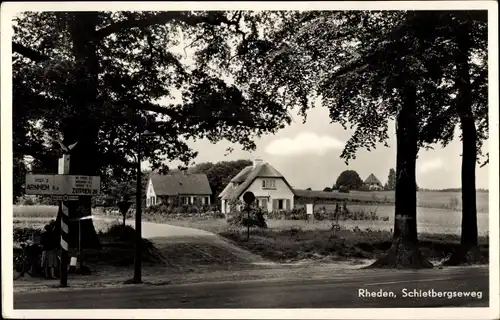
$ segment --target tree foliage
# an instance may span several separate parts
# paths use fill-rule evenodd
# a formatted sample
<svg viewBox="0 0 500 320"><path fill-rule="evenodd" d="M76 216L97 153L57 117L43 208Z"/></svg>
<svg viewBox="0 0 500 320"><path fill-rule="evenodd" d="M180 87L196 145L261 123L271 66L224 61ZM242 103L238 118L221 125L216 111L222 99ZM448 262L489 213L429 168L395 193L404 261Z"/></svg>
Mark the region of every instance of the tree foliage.
<svg viewBox="0 0 500 320"><path fill-rule="evenodd" d="M360 188L363 184L363 181L355 170L345 170L340 174L335 183L335 185L339 187L339 188L343 186L344 187L348 188L350 190L356 190Z"/></svg>
<svg viewBox="0 0 500 320"><path fill-rule="evenodd" d="M393 167L389 171L387 183L385 185L385 189L388 190L395 190L396 182L396 173Z"/></svg>
<svg viewBox="0 0 500 320"><path fill-rule="evenodd" d="M226 48L220 40L236 32L232 30L236 22L230 19L230 13L212 12L26 12L15 19L13 44L14 124L14 151L21 156L31 156L53 170L60 152L51 142L56 139L82 140L81 135L89 136L89 144L95 143L95 149L86 166L105 177L129 176L134 169L137 132L147 128L156 132L158 137L143 139L143 155L151 164L153 169L167 170L164 159L175 159L187 163L197 154L186 144L189 139L207 138L214 143L222 139L241 143L246 150L255 148L253 137L275 131L291 120L284 108L270 100L265 94L250 90L243 90L221 79L202 59L203 55L223 56ZM191 66L178 51L187 44L180 41L183 37L187 40L199 34L206 36L197 43L195 65ZM176 95L183 100L178 103L168 101ZM155 125L151 124L159 117L165 122ZM84 37L79 31L88 33Z"/></svg>
<svg viewBox="0 0 500 320"><path fill-rule="evenodd" d="M202 173L206 174L210 184L213 194L213 199L212 204L216 201L218 196L229 183L231 179L235 177L241 170L248 166L252 165L252 161L248 160L241 159L234 161L223 161L215 163L207 162L200 163L188 169L189 172L194 173Z"/></svg>

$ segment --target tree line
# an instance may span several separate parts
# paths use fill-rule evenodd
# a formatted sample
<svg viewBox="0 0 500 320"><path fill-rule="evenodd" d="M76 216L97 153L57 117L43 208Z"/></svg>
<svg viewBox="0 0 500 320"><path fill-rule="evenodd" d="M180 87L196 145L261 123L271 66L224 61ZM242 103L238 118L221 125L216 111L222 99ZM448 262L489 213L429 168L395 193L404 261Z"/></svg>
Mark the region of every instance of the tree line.
<svg viewBox="0 0 500 320"><path fill-rule="evenodd" d="M330 192L334 190L338 190L342 187L344 187L348 190L367 190L364 185L363 181L359 175L355 170L344 170L338 177L332 187L325 187L322 191ZM386 182L383 186L383 190L391 191L395 190L396 182L396 173L394 168L390 168L389 171L388 177ZM416 189L419 190L418 184Z"/></svg>
<svg viewBox="0 0 500 320"><path fill-rule="evenodd" d="M460 263L478 246L475 171L477 162L488 163L488 154L482 155L482 143L488 136L488 108L487 11L471 11L329 11L87 12L26 12L15 19L13 43L13 133L14 171L23 172L23 157L32 156L40 170L57 173L57 159L61 152L54 143L59 137L67 145L79 141L72 156L71 173L109 177L124 177L133 173L139 132L147 129L159 135L142 140L143 159L147 159L155 170L168 171L165 160L179 160L187 164L198 154L188 146L188 140L205 138L214 143L224 139L242 145L245 150L255 150L255 138L277 131L292 123L291 111L296 112L306 120L308 111L318 99L329 112L331 122L355 129L340 156L347 162L355 158L358 148L370 150L387 143L389 120L394 120L396 128L395 192L396 196L393 245L385 257L376 262L374 266L407 267L430 267L430 263L422 257L418 248L415 168L419 150L431 147L437 143L446 147L459 127L463 147L461 181L463 211L461 250L452 256L453 263ZM185 103L161 105L158 100L171 95L179 91ZM194 63L188 67L175 47L191 53ZM90 218L81 226L87 234L96 234ZM90 197L81 197L80 205L91 206ZM225 81L228 76L235 81L230 84Z"/></svg>

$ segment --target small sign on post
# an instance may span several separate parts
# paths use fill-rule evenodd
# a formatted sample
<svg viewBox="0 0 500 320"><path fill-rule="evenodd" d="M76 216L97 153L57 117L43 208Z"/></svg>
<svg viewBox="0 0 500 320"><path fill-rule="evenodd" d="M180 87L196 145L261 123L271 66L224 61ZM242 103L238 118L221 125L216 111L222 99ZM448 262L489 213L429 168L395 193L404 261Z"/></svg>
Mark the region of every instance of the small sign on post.
<svg viewBox="0 0 500 320"><path fill-rule="evenodd" d="M66 154L64 154L63 157L60 158L58 164L58 174L60 174L60 175L69 173L69 167L70 159L70 155Z"/></svg>
<svg viewBox="0 0 500 320"><path fill-rule="evenodd" d="M306 204L306 213L307 219L309 222L313 221L314 217L314 213L313 208L314 208L314 204L310 203L311 204Z"/></svg>

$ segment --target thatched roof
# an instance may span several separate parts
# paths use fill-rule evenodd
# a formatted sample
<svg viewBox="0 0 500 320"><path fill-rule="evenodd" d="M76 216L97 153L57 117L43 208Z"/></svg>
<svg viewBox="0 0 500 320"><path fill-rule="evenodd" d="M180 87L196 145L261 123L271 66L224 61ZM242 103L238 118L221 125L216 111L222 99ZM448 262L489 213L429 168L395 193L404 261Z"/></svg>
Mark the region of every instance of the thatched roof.
<svg viewBox="0 0 500 320"><path fill-rule="evenodd" d="M375 184L382 185L382 184L378 178L372 173L371 173L364 182L366 184Z"/></svg>
<svg viewBox="0 0 500 320"><path fill-rule="evenodd" d="M241 170L231 181L221 193L218 198L227 199L234 199L239 198L248 187L258 178L282 178L292 191L293 193L293 190L284 177L284 176L268 163L258 163L260 164L248 166ZM234 182L239 183L239 184L236 188L232 188L231 184Z"/></svg>

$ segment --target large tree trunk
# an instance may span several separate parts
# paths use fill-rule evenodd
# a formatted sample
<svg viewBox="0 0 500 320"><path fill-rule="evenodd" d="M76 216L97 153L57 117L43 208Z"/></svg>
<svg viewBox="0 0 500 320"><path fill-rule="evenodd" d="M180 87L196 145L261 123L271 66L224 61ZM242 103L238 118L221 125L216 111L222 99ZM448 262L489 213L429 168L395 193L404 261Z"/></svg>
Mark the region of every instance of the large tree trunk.
<svg viewBox="0 0 500 320"><path fill-rule="evenodd" d="M97 105L98 97L98 65L95 35L97 23L97 14L93 12L75 12L70 22L70 32L73 43L73 52L75 59L75 88L70 101L74 106L75 113L66 116L61 124L61 130L63 134L65 146L77 142L78 143L70 157L70 174L87 175L98 175L99 163L99 154L97 148L99 125L96 121L97 117L93 115L100 110ZM100 242L95 230L92 219L86 219L81 222L82 242L82 248L101 248ZM91 216L91 196L80 196L78 202L71 203L69 210L70 219ZM69 226L70 247L75 247L77 243L79 234L78 223L72 222Z"/></svg>
<svg viewBox="0 0 500 320"><path fill-rule="evenodd" d="M388 253L380 259L373 263L370 267L375 268L430 268L434 266L422 256L418 247L417 228L416 217L417 219L416 176L416 158L418 150L416 110L416 94L415 89L412 84L407 84L403 91L404 101L396 120L397 151L396 168L395 205L395 215L393 239L392 245Z"/></svg>
<svg viewBox="0 0 500 320"><path fill-rule="evenodd" d="M473 262L479 258L478 241L477 216L476 195L475 176L477 156L477 131L474 116L472 110L472 106L470 74L470 67L468 62L470 46L470 36L469 29L466 24L463 29L459 30L456 41L458 46L455 57L457 68L457 74L456 85L458 90L457 103L456 107L460 118L462 133L462 166L461 170L462 208L461 242L459 247L445 263L448 265L455 265Z"/></svg>

